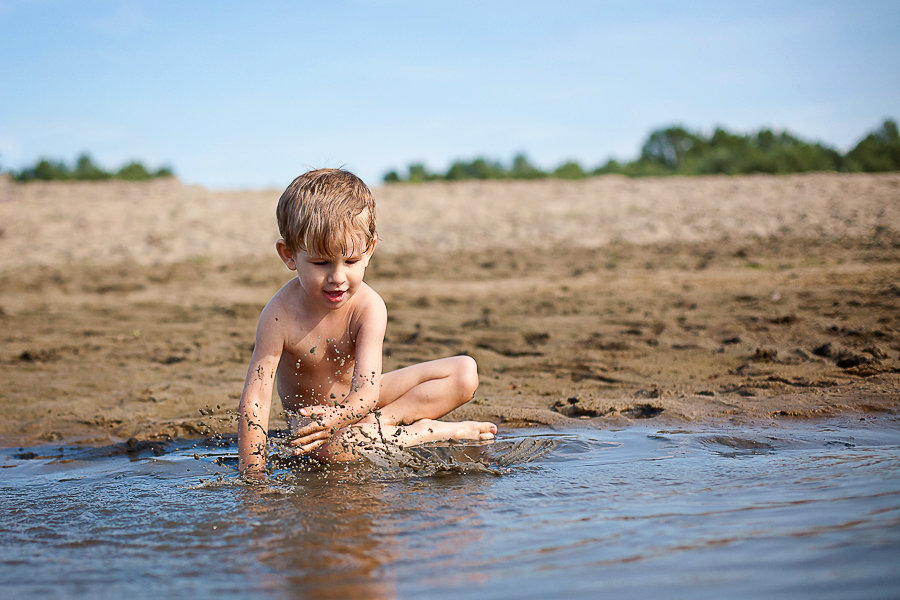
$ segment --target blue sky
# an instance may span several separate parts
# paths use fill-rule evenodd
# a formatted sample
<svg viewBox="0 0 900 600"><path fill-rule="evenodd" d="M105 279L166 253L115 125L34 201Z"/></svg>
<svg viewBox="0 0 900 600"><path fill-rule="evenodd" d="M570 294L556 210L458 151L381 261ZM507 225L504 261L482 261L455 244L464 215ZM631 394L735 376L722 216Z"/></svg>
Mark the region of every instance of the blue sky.
<svg viewBox="0 0 900 600"><path fill-rule="evenodd" d="M184 181L214 187L284 186L305 168L343 165L375 184L387 170L421 160L434 170L444 170L453 159L482 155L506 161L523 151L540 167L551 168L570 158L590 168L611 159L632 160L651 129L676 123L707 132L717 125L743 132L772 126L846 150L887 117L900 118L900 2L765 1L751 2L629 1L445 1L252 2L0 0L0 167L21 168L44 156L70 161L86 150L106 169L136 158L151 167L171 165Z"/></svg>

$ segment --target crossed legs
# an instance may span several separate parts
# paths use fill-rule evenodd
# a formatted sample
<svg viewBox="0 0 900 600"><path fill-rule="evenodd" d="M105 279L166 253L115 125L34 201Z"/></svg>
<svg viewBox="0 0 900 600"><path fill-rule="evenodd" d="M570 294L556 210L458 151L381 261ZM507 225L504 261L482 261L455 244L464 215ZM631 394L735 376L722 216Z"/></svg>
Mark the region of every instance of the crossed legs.
<svg viewBox="0 0 900 600"><path fill-rule="evenodd" d="M496 432L496 426L488 422L442 422L436 420L472 399L478 385L477 366L474 360L467 356L456 356L409 366L383 375L377 416L370 414L354 426L348 427L338 434L333 441L312 453L316 458L330 462L355 458L351 447L381 439L402 447L406 447L433 441L460 440L491 440Z"/></svg>

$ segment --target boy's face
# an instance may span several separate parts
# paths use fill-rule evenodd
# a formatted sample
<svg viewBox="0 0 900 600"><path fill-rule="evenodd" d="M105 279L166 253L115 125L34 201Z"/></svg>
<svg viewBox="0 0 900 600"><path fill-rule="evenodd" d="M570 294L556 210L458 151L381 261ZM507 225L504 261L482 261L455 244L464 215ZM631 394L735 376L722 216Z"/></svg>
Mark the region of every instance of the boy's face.
<svg viewBox="0 0 900 600"><path fill-rule="evenodd" d="M374 241L367 252L360 250L351 252L348 256L332 257L323 257L300 250L292 251L282 239L276 243L278 252L287 267L297 272L298 279L309 300L316 306L335 310L345 305L362 284L364 273L374 250Z"/></svg>

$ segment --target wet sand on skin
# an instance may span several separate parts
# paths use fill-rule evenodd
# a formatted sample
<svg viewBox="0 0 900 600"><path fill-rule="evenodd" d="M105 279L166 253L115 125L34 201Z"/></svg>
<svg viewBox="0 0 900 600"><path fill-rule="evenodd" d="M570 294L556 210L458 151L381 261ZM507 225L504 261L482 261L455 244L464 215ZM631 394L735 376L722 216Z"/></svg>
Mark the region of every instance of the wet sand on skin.
<svg viewBox="0 0 900 600"><path fill-rule="evenodd" d="M385 186L376 189L382 240L366 280L385 297L390 315L385 348L385 369L457 353L471 354L480 364L481 384L475 400L449 418L493 420L506 427L536 424L617 427L633 423L663 426L716 423L746 424L864 413L896 413L900 400L900 175L811 175L651 179L597 178L585 181L493 182ZM236 409L260 307L290 275L274 254L274 206L281 190L213 191L171 180L146 183L16 184L0 179L0 444L10 446L60 442L103 444L132 437L149 440L233 432L230 412Z"/></svg>

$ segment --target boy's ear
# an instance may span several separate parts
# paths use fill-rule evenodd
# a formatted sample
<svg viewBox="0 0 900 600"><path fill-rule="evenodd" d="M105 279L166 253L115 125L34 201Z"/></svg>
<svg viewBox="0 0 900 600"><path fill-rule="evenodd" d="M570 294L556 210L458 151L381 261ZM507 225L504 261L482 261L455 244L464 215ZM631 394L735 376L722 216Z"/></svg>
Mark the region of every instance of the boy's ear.
<svg viewBox="0 0 900 600"><path fill-rule="evenodd" d="M283 263L291 270L297 270L294 253L283 239L278 239L276 243L276 250Z"/></svg>
<svg viewBox="0 0 900 600"><path fill-rule="evenodd" d="M369 247L365 253L365 266L368 266L368 263L372 256L373 255L378 238L374 237Z"/></svg>

